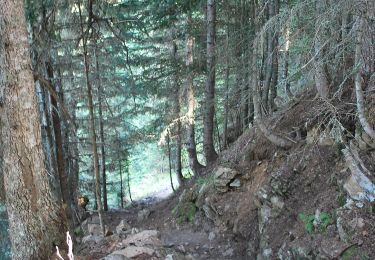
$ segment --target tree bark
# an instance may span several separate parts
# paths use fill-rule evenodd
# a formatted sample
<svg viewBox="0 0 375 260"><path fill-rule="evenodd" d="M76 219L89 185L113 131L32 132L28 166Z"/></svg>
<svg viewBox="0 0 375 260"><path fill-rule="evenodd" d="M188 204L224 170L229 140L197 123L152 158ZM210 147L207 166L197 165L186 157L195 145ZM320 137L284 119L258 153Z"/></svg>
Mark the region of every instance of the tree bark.
<svg viewBox="0 0 375 260"><path fill-rule="evenodd" d="M327 78L326 71L323 59L324 57L324 48L325 50L323 43L324 36L324 32L320 31L320 33L316 34L314 42L314 46L316 55L315 66L315 83L317 91L321 98L326 99L329 97L329 83ZM316 11L319 15L320 14L325 11L326 6L325 1L319 0L316 3ZM317 29L321 26L317 25ZM317 21L318 24L321 21Z"/></svg>
<svg viewBox="0 0 375 260"><path fill-rule="evenodd" d="M65 162L63 145L63 141L61 125L60 119L58 111L58 106L57 101L53 95L50 95L51 100L52 112L52 118L53 128L55 139L55 151L57 166L57 170L59 178L62 200L63 201L66 214L70 228L71 234L73 234L73 227L74 229L73 221L73 217L71 207L71 199L68 184L68 179L67 172L65 166ZM46 61L46 69L49 80L52 82L53 78L54 78L54 74L51 61ZM51 83L51 84L56 92L56 86Z"/></svg>
<svg viewBox="0 0 375 260"><path fill-rule="evenodd" d="M276 28L273 32L272 45L272 74L270 88L269 110L271 114L276 108L275 103L274 101L277 96L278 75L279 67L279 33L277 29ZM274 0L271 2L272 6L272 8L271 6L273 16L277 16L279 13L279 0Z"/></svg>
<svg viewBox="0 0 375 260"><path fill-rule="evenodd" d="M204 152L207 165L212 165L217 158L217 154L214 147L214 142L213 138L215 106L215 70L216 72L215 63L216 27L216 4L215 0L207 0L207 75L207 80L205 88L205 101L204 124L204 138L203 140Z"/></svg>
<svg viewBox="0 0 375 260"><path fill-rule="evenodd" d="M173 184L172 171L171 155L170 138L170 133L168 129L167 136L167 147L168 155L169 171L170 181L171 187L173 191L174 193L175 191L175 189Z"/></svg>
<svg viewBox="0 0 375 260"><path fill-rule="evenodd" d="M176 164L175 166L177 178L180 186L183 186L184 182L184 178L182 174L182 149L181 126L181 106L180 89L178 81L178 73L177 50L177 44L172 40L172 63L175 69L174 69L172 77L172 81L174 93L174 116L177 121L176 128Z"/></svg>
<svg viewBox="0 0 375 260"><path fill-rule="evenodd" d="M96 132L95 125L94 108L92 92L92 88L89 76L89 64L88 59L87 40L84 30L83 26L84 22L83 19L80 5L78 5L79 9L80 21L82 40L84 65L84 69L87 91L87 97L89 112L89 118L91 137L94 169L96 198L97 205L100 224L103 235L105 235L105 228L103 216L103 207L101 199L100 175L99 164L99 158L97 150Z"/></svg>
<svg viewBox="0 0 375 260"><path fill-rule="evenodd" d="M187 94L186 92L187 98L187 102L188 110L187 115L188 119L187 132L188 139L187 141L188 145L187 149L189 160L189 165L194 174L194 175L198 175L203 167L199 162L197 156L195 136L195 100L193 80L193 45L194 41L193 37L191 33L192 27L192 17L190 12L187 19L188 33L187 33L186 56L187 78Z"/></svg>
<svg viewBox="0 0 375 260"><path fill-rule="evenodd" d="M100 147L101 153L101 171L102 179L103 201L103 209L104 211L108 211L107 187L106 174L106 158L105 147L104 126L103 120L102 103L103 89L101 84L100 75L99 60L98 62L97 50L95 50L96 71L97 77L98 94L99 118L100 141L101 143Z"/></svg>
<svg viewBox="0 0 375 260"><path fill-rule="evenodd" d="M12 246L13 259L17 260L32 259L49 259L55 245L63 246L67 229L67 224L62 207L53 197L49 184L47 171L44 162L44 157L42 146L41 133L33 75L31 69L31 64L23 1L19 0L0 1L0 31L1 35L0 42L0 78L0 109L2 137L0 147L4 147L4 163L3 167L6 196L6 204L8 213Z"/></svg>

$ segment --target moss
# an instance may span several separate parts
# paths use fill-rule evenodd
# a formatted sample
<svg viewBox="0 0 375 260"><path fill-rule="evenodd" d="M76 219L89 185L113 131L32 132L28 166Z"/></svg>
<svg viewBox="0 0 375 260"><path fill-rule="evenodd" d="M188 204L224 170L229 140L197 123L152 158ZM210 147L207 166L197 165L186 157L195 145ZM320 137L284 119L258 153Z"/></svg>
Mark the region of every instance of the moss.
<svg viewBox="0 0 375 260"><path fill-rule="evenodd" d="M193 223L197 209L194 203L192 202L180 202L182 203L178 203L176 207L172 210L172 212L177 221L177 223L181 224L185 222Z"/></svg>
<svg viewBox="0 0 375 260"><path fill-rule="evenodd" d="M343 207L346 203L346 197L344 193L342 192L338 195L337 200L337 202L339 207Z"/></svg>
<svg viewBox="0 0 375 260"><path fill-rule="evenodd" d="M353 246L346 249L342 254L342 258L340 259L344 260L348 260L353 259L353 257L357 255L357 248Z"/></svg>
<svg viewBox="0 0 375 260"><path fill-rule="evenodd" d="M74 235L78 237L83 237L84 234L82 228L80 227L76 227L74 230Z"/></svg>

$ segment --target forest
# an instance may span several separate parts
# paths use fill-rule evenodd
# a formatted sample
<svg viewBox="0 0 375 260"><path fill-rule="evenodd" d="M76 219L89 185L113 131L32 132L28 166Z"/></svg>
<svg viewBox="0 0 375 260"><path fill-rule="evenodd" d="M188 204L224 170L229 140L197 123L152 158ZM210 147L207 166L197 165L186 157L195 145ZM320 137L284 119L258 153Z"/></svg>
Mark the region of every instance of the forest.
<svg viewBox="0 0 375 260"><path fill-rule="evenodd" d="M155 259L172 260L205 259L351 259L366 260L375 259L375 51L375 0L363 0L0 0L0 260L32 260Z"/></svg>

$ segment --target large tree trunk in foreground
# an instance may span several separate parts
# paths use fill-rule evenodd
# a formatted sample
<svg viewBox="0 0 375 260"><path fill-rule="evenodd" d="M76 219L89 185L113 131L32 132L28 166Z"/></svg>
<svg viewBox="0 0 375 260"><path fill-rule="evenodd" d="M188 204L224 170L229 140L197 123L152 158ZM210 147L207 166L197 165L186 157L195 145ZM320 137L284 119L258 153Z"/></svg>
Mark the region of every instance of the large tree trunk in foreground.
<svg viewBox="0 0 375 260"><path fill-rule="evenodd" d="M195 117L194 113L195 109L195 101L193 79L193 44L194 40L191 34L192 24L192 20L191 13L189 13L187 21L188 31L187 36L186 55L187 77L187 94L186 92L187 98L188 107L187 118L188 116L187 134L188 138L187 143L187 148L189 160L189 166L196 176L203 167L199 162L197 158L196 144L195 137Z"/></svg>
<svg viewBox="0 0 375 260"><path fill-rule="evenodd" d="M204 145L204 152L207 165L212 164L217 158L217 154L214 147L213 133L214 125L214 120L215 110L214 106L215 100L214 101L215 95L215 53L216 27L215 29L216 21L216 5L215 0L207 0L207 75L207 80L205 90L205 99L204 124L204 137L203 141Z"/></svg>
<svg viewBox="0 0 375 260"><path fill-rule="evenodd" d="M17 260L32 259L48 259L52 252L54 244L59 245L63 244L67 227L64 211L52 195L45 166L42 146L40 126L33 75L31 69L31 62L29 50L23 0L13 0L11 1L0 1L0 35L0 110L2 131L0 147L4 148L4 163L3 167L6 196L6 204L8 213L13 254L13 259Z"/></svg>

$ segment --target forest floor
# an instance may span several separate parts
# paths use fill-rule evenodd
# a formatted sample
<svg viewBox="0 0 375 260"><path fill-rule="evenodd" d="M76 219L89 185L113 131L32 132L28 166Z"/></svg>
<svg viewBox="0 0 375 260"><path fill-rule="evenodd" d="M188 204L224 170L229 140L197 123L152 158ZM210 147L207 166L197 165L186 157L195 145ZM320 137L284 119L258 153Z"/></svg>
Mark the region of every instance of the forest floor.
<svg viewBox="0 0 375 260"><path fill-rule="evenodd" d="M353 173L343 152L343 146L335 143L334 124L323 103L316 102L314 91L306 91L283 108L266 123L274 132L297 140L291 149L281 149L271 144L260 132L257 128L251 128L226 150L222 152L216 164L176 193L165 199L150 198L137 203L125 210L106 212L105 217L109 232L105 238L98 234L98 216L92 215L83 224L83 233L76 250L81 259L169 259L260 259L355 259L364 260L375 259L375 248L373 244L375 237L375 205L357 196L365 192L352 177ZM356 136L353 140L360 147L358 157L373 183L375 178L375 145L363 136ZM353 129L353 120L340 118L347 129ZM342 111L350 109L341 107Z"/></svg>

